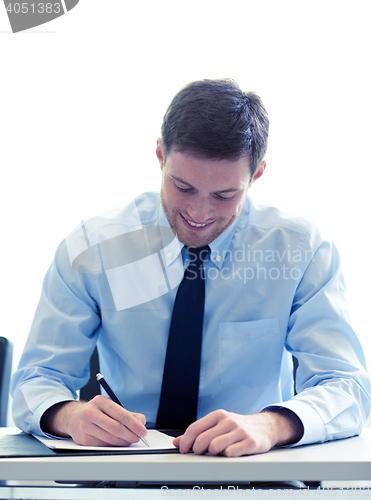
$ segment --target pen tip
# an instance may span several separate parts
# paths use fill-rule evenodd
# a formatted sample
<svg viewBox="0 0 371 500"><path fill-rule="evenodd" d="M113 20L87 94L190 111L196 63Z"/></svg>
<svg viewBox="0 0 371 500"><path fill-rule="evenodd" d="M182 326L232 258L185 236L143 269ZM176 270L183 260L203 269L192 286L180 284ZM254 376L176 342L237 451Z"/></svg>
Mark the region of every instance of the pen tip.
<svg viewBox="0 0 371 500"><path fill-rule="evenodd" d="M145 437L141 437L141 440L148 446L146 447L150 447L149 443L148 442Z"/></svg>
<svg viewBox="0 0 371 500"><path fill-rule="evenodd" d="M98 381L104 377L99 373L97 373L96 376L96 378Z"/></svg>

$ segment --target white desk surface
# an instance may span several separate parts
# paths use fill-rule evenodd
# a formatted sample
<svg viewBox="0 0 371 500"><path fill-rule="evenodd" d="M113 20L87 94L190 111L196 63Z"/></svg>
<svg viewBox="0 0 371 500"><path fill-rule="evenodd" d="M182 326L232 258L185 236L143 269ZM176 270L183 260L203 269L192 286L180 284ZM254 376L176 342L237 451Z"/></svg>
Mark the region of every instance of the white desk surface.
<svg viewBox="0 0 371 500"><path fill-rule="evenodd" d="M371 480L371 428L365 428L361 436L320 444L294 448L274 449L264 454L235 458L175 454L84 456L29 457L0 459L0 479L25 481L30 480L46 481L50 480L87 481L162 481L219 482L236 483L244 481L287 480ZM1 428L0 435L17 433L17 430L13 428Z"/></svg>

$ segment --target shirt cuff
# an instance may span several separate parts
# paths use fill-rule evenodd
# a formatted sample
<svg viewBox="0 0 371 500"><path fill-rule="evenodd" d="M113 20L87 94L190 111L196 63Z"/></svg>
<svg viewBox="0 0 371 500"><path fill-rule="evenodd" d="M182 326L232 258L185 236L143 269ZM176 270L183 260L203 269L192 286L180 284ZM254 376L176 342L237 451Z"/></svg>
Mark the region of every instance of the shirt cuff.
<svg viewBox="0 0 371 500"><path fill-rule="evenodd" d="M323 422L316 410L301 401L292 399L281 403L270 405L261 409L264 411L274 408L286 408L292 411L301 420L304 431L302 437L298 442L286 446L291 447L315 443L324 441L324 433L325 427Z"/></svg>

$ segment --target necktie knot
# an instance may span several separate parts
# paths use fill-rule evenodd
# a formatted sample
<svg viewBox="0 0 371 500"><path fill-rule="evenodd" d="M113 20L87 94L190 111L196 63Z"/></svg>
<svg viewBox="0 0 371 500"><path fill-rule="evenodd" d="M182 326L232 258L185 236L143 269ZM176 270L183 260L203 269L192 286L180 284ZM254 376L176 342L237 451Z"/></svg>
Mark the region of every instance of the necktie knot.
<svg viewBox="0 0 371 500"><path fill-rule="evenodd" d="M190 246L186 247L186 250L191 260L191 264L200 265L206 258L210 251L210 247L207 245L205 246L196 248Z"/></svg>

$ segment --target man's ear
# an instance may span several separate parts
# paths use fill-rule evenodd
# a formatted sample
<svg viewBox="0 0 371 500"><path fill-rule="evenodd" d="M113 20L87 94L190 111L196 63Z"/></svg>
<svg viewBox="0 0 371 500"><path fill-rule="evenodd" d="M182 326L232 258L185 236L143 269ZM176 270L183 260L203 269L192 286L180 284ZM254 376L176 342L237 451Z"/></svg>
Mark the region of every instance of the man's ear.
<svg viewBox="0 0 371 500"><path fill-rule="evenodd" d="M156 155L159 161L161 170L163 170L164 164L164 156L161 143L161 139L157 139L156 146Z"/></svg>
<svg viewBox="0 0 371 500"><path fill-rule="evenodd" d="M250 186L258 179L262 176L265 170L266 166L266 162L264 161L263 160L261 164L259 167L255 172L250 182Z"/></svg>

